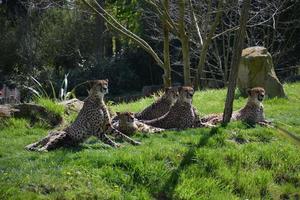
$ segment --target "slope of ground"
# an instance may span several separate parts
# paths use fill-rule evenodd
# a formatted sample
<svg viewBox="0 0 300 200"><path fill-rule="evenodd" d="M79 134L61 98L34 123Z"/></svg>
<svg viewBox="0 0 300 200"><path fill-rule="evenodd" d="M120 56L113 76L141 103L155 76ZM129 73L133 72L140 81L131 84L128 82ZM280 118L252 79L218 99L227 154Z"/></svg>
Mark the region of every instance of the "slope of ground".
<svg viewBox="0 0 300 200"><path fill-rule="evenodd" d="M47 153L26 152L24 146L46 135L48 130L41 125L30 127L28 121L11 119L0 124L0 199L289 199L300 199L300 161L299 146L294 145L275 129L260 127L251 128L239 122L230 123L226 128L222 127L211 129L191 129L179 132L171 131L162 134L149 136L137 135L136 139L141 140L143 145L136 147L125 144L121 149L113 149L104 145L94 138L89 139L86 143L75 149L61 149ZM264 101L266 117L289 131L300 135L300 83L284 85L289 99L273 99ZM210 90L203 92L197 92L194 98L194 104L201 113L222 112L226 90ZM152 102L152 97L137 102L113 106L114 111L138 111ZM246 98L237 98L234 105L235 110L245 104Z"/></svg>

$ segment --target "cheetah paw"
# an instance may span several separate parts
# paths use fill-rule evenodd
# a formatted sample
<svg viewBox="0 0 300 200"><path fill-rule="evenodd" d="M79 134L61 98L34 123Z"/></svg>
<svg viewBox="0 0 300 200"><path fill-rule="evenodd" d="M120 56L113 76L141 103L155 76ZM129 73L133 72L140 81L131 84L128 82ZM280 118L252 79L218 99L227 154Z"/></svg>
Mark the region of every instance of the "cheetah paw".
<svg viewBox="0 0 300 200"><path fill-rule="evenodd" d="M115 143L113 147L115 148L119 148L123 146L122 145L117 143L116 144Z"/></svg>
<svg viewBox="0 0 300 200"><path fill-rule="evenodd" d="M133 141L132 144L136 146L143 144L142 143L137 141Z"/></svg>
<svg viewBox="0 0 300 200"><path fill-rule="evenodd" d="M272 127L271 123L272 125L272 123L268 121L262 121L257 123L261 126L269 127Z"/></svg>
<svg viewBox="0 0 300 200"><path fill-rule="evenodd" d="M217 126L212 123L206 122L208 123L202 123L203 127L208 128L213 128Z"/></svg>
<svg viewBox="0 0 300 200"><path fill-rule="evenodd" d="M48 149L44 147L37 149L38 152L48 152Z"/></svg>
<svg viewBox="0 0 300 200"><path fill-rule="evenodd" d="M30 145L25 146L25 149L29 151L35 151L37 149L33 146L35 145L30 144Z"/></svg>

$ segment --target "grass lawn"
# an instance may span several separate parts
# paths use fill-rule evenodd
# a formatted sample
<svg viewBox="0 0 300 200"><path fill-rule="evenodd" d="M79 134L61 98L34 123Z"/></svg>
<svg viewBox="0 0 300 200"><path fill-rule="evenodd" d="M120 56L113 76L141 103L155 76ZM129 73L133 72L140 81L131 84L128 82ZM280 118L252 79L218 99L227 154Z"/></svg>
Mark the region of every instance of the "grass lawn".
<svg viewBox="0 0 300 200"><path fill-rule="evenodd" d="M284 137L279 131L270 128L260 127L250 128L239 122L230 123L226 128L222 127L211 129L191 129L179 132L171 131L149 136L138 135L134 137L142 141L143 145L136 147L126 144L122 148L113 149L92 138L76 149L61 149L47 153L28 152L24 150L24 146L46 135L48 130L39 124L30 127L28 121L12 119L0 124L0 199L166 199L300 199L300 147L295 145ZM275 122L282 127L300 136L300 83L284 85L289 99L279 99L265 100L264 104L267 118ZM194 104L202 114L223 111L226 90L209 90L204 92L196 92L194 99ZM119 104L112 107L113 111L138 111L152 102L153 98L148 98L128 104ZM237 98L234 104L235 109L239 108L245 104L246 98Z"/></svg>

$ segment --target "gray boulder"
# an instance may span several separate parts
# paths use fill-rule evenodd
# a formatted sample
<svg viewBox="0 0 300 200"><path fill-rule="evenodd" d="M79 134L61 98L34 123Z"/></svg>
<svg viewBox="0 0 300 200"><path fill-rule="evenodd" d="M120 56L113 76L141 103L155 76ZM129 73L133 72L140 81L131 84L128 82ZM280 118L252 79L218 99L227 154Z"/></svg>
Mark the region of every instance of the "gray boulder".
<svg viewBox="0 0 300 200"><path fill-rule="evenodd" d="M284 97L286 96L282 85L278 79L275 73L274 67L271 54L267 51L266 47L257 46L253 47L250 47L243 50L241 60L239 67L239 70L237 82L237 86L243 96L247 96L247 89L255 87L263 87L266 91L266 93L269 98L280 97Z"/></svg>

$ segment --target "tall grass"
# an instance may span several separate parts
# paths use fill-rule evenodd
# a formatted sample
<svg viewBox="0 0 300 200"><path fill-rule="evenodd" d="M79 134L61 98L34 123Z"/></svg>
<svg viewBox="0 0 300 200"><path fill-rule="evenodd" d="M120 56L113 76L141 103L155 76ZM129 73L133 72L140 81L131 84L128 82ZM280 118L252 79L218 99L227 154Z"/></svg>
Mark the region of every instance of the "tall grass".
<svg viewBox="0 0 300 200"><path fill-rule="evenodd" d="M51 99L42 97L38 98L35 98L34 101L38 104L44 107L49 111L61 116L63 116L65 111L65 110L64 106L59 104L55 101Z"/></svg>

